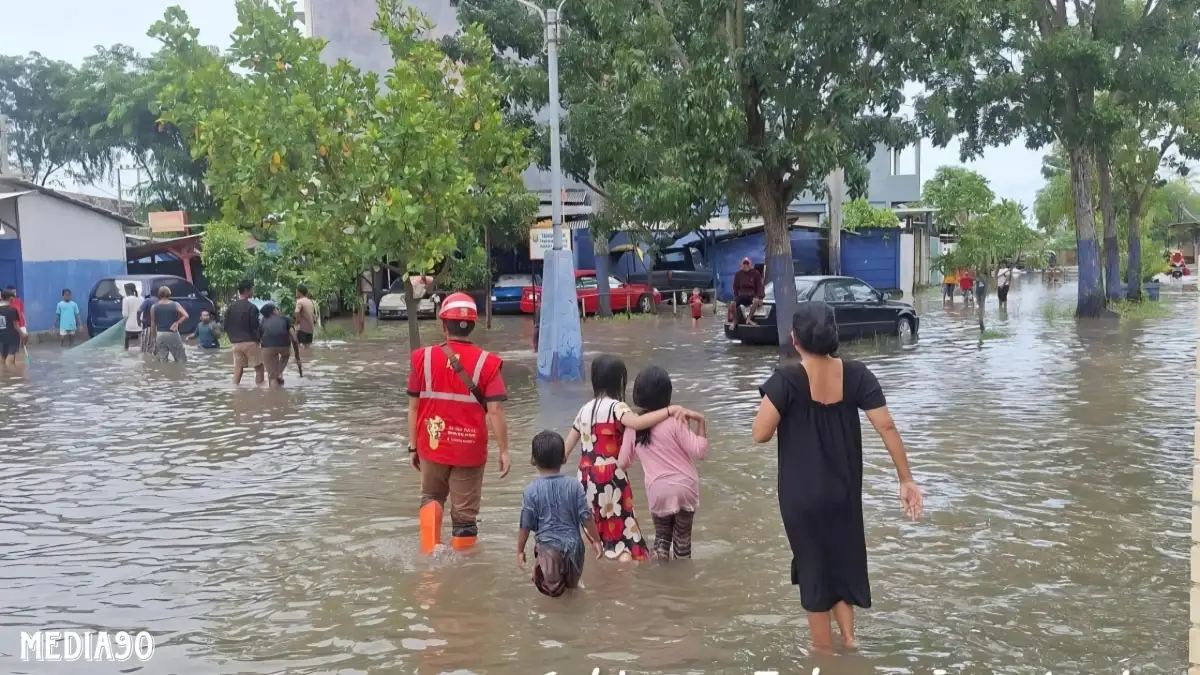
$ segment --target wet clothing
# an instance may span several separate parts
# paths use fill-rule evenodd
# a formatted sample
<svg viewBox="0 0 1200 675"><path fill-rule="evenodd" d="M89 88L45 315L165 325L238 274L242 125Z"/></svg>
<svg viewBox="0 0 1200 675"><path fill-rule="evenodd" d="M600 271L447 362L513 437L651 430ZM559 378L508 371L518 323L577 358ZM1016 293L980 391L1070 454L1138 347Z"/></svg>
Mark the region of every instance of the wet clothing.
<svg viewBox="0 0 1200 675"><path fill-rule="evenodd" d="M233 343L232 347L232 354L235 367L246 368L259 368L262 364L261 350L257 342L248 342Z"/></svg>
<svg viewBox="0 0 1200 675"><path fill-rule="evenodd" d="M261 338L260 343L263 348L287 348L291 346L291 320L279 314L275 314L263 320L261 324Z"/></svg>
<svg viewBox="0 0 1200 675"><path fill-rule="evenodd" d="M143 299L138 311L140 318L141 316L143 330L148 330L151 322L151 316L150 312L152 307L156 303L156 299L152 297L147 297Z"/></svg>
<svg viewBox="0 0 1200 675"><path fill-rule="evenodd" d="M836 403L824 404L812 400L807 372L799 363L780 366L760 388L760 393L771 401L781 416L778 432L778 495L782 518L792 552L791 581L800 587L802 605L808 612L827 612L840 601L866 608L871 606L862 505L863 460L859 411L881 408L887 404L877 379L863 363L843 359L843 398Z"/></svg>
<svg viewBox="0 0 1200 675"><path fill-rule="evenodd" d="M171 300L167 302L156 302L151 309L153 325L159 334L167 332L176 332L177 329L171 327L179 320L179 305Z"/></svg>
<svg viewBox="0 0 1200 675"><path fill-rule="evenodd" d="M736 298L749 300L757 298L761 299L765 297L764 282L762 274L759 270L752 268L748 270L740 269L735 273L733 283L733 293Z"/></svg>
<svg viewBox="0 0 1200 675"><path fill-rule="evenodd" d="M21 317L21 312L11 304L0 305L0 359L17 354L20 349L21 335L19 328Z"/></svg>
<svg viewBox="0 0 1200 675"><path fill-rule="evenodd" d="M420 466L421 472L421 506L434 501L444 505L449 498L452 529L452 537L476 537L478 532L477 519L481 503L482 487L486 465L470 467L448 465L422 458Z"/></svg>
<svg viewBox="0 0 1200 675"><path fill-rule="evenodd" d="M651 514L655 527L655 540L653 546L655 557L661 560L669 559L673 548L676 558L691 558L691 536L695 513L689 510L682 510L676 513L668 515L661 515Z"/></svg>
<svg viewBox="0 0 1200 675"><path fill-rule="evenodd" d="M310 345L313 343L314 335L312 332L308 332L297 330L297 341L302 345Z"/></svg>
<svg viewBox="0 0 1200 675"><path fill-rule="evenodd" d="M135 295L131 295L125 297L122 301L122 315L125 319L125 329L127 333L131 333L140 334L141 326L139 323L139 310L142 300Z"/></svg>
<svg viewBox="0 0 1200 675"><path fill-rule="evenodd" d="M182 338L178 332L165 330L161 330L156 333L155 340L154 355L156 360L162 362L168 361L168 357L172 358L177 362L187 362L187 357Z"/></svg>
<svg viewBox="0 0 1200 675"><path fill-rule="evenodd" d="M219 349L219 344L220 326L214 322L210 321L209 323L199 322L196 327L195 336L200 347L207 349Z"/></svg>
<svg viewBox="0 0 1200 675"><path fill-rule="evenodd" d="M239 299L228 307L223 324L225 330L232 344L251 342L257 344L260 336L260 310L247 299Z"/></svg>
<svg viewBox="0 0 1200 675"><path fill-rule="evenodd" d="M296 300L294 313L295 327L298 333L302 332L307 333L311 336L315 329L315 306L312 300L306 297L301 297Z"/></svg>
<svg viewBox="0 0 1200 675"><path fill-rule="evenodd" d="M13 307L17 309L19 317L18 326L22 328L26 327L25 320L25 309L23 301L17 297L13 297L9 304Z"/></svg>
<svg viewBox="0 0 1200 675"><path fill-rule="evenodd" d="M1010 288L1007 284L997 289L997 294L998 300L1000 304L1006 304Z"/></svg>
<svg viewBox="0 0 1200 675"><path fill-rule="evenodd" d="M262 347L261 350L262 359L266 374L268 379L277 379L281 378L291 356L291 351L290 347Z"/></svg>
<svg viewBox="0 0 1200 675"><path fill-rule="evenodd" d="M542 593L555 597L578 584L585 558L585 547L580 529L594 516L580 483L563 474L538 476L524 491L519 529L531 531L536 536L534 582Z"/></svg>
<svg viewBox="0 0 1200 675"><path fill-rule="evenodd" d="M700 294L692 294L689 300L689 303L691 311L691 315L693 319L701 319L703 303L702 298Z"/></svg>
<svg viewBox="0 0 1200 675"><path fill-rule="evenodd" d="M635 515L632 486L625 470L619 467L617 462L624 432L620 419L632 411L626 404L607 397L601 397L584 404L574 421L573 427L580 435L582 452L579 464L578 478L593 509L593 516L603 545L605 558L617 558L627 553L635 560L645 560L649 555Z"/></svg>
<svg viewBox="0 0 1200 675"><path fill-rule="evenodd" d="M407 389L408 396L418 398L418 438L409 440L417 447L421 462L430 461L452 466L473 467L484 465L487 460L488 431L484 407L473 395L450 364L442 348L437 345L412 351ZM469 342L452 340L448 344L464 371L477 386L486 401L505 401L507 397L501 371L503 363L500 358Z"/></svg>
<svg viewBox="0 0 1200 675"><path fill-rule="evenodd" d="M124 349L128 350L131 344L138 344L143 333L140 331L126 331L124 341Z"/></svg>
<svg viewBox="0 0 1200 675"><path fill-rule="evenodd" d="M683 510L695 511L699 505L699 478L694 463L707 457L708 441L692 432L685 423L671 417L651 428L649 441L645 446L636 442L636 430L625 428L617 466L626 470L635 460L642 463L646 484L645 488L651 514L667 516Z"/></svg>

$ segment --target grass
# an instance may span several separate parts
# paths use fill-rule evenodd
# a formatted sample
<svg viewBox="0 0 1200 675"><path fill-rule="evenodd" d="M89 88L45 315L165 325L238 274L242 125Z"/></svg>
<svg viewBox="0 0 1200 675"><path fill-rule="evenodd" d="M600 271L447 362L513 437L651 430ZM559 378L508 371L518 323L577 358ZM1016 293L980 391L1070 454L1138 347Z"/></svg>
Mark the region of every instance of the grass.
<svg viewBox="0 0 1200 675"><path fill-rule="evenodd" d="M1073 320L1075 317L1075 310L1072 305L1051 302L1041 306L1040 310L1043 318L1048 321L1063 320Z"/></svg>
<svg viewBox="0 0 1200 675"><path fill-rule="evenodd" d="M1168 315L1170 311L1160 302L1146 301L1138 302L1122 301L1110 305L1110 310L1117 314L1121 321L1137 321L1162 317Z"/></svg>
<svg viewBox="0 0 1200 675"><path fill-rule="evenodd" d="M1007 337L1009 335L1003 331L991 329L986 329L980 333L980 340L984 341L1000 339Z"/></svg>

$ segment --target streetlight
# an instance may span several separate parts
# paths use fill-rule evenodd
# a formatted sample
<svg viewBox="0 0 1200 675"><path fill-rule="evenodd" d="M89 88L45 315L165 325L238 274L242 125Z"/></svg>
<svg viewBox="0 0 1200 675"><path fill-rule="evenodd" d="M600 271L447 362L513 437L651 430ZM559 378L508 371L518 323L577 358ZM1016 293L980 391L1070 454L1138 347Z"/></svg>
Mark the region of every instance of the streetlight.
<svg viewBox="0 0 1200 675"><path fill-rule="evenodd" d="M564 234L562 226L562 174L560 154L560 136L558 66L559 13L566 0L560 0L558 7L544 10L527 0L517 0L542 18L548 57L548 68L551 146L551 181L553 248L544 258L538 352L538 375L540 379L568 381L582 379L582 344L575 286L574 263L570 250L564 250Z"/></svg>

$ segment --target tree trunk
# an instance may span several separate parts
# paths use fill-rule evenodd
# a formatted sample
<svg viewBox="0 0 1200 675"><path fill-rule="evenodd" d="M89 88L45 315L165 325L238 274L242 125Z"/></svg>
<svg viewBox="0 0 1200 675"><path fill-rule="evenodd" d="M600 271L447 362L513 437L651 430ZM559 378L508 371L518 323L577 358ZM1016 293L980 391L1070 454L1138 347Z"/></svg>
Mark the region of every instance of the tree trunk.
<svg viewBox="0 0 1200 675"><path fill-rule="evenodd" d="M1106 296L1109 301L1116 301L1122 299L1120 271L1120 257L1115 209L1114 205L1111 178L1111 162L1106 151L1097 151L1096 164L1098 174L1099 200L1102 218L1104 255L1104 272Z"/></svg>
<svg viewBox="0 0 1200 675"><path fill-rule="evenodd" d="M485 222L484 228L485 276L485 293L484 297L485 305L486 329L491 331L492 325L492 271L490 249L490 229L489 224Z"/></svg>
<svg viewBox="0 0 1200 675"><path fill-rule="evenodd" d="M609 235L593 231L593 247L598 287L598 317L612 317L611 290L608 282L609 276Z"/></svg>
<svg viewBox="0 0 1200 675"><path fill-rule="evenodd" d="M829 191L829 214L828 267L830 275L840 275L842 270L840 253L841 246L842 204L844 196L844 170L839 168L828 178L827 183Z"/></svg>
<svg viewBox="0 0 1200 675"><path fill-rule="evenodd" d="M791 337L793 317L797 302L791 244L786 217L786 208L775 192L761 187L755 197L765 224L766 262L770 280L774 285L775 311L780 358L789 358L796 355Z"/></svg>
<svg viewBox="0 0 1200 675"><path fill-rule="evenodd" d="M406 310L406 321L408 332L410 351L415 351L421 347L418 319L418 314L419 302L415 296L410 276L404 283Z"/></svg>
<svg viewBox="0 0 1200 675"><path fill-rule="evenodd" d="M1076 317L1099 317L1105 309L1105 297L1102 278L1103 274L1095 225L1091 177L1092 164L1085 148L1079 147L1070 150L1071 178L1077 246L1078 273L1078 285Z"/></svg>
<svg viewBox="0 0 1200 675"><path fill-rule="evenodd" d="M1139 302L1142 300L1141 245L1141 211L1142 207L1141 200L1135 197L1131 199L1128 206L1129 212L1127 225L1128 247L1128 255L1126 275L1127 293L1129 301Z"/></svg>
<svg viewBox="0 0 1200 675"><path fill-rule="evenodd" d="M650 295L650 314L658 314L658 309L657 304L653 302L653 294L654 282L653 275L654 265L655 247L652 245L648 247L645 257L645 262L644 266L647 274L647 285ZM638 303L641 297L628 299L630 303Z"/></svg>

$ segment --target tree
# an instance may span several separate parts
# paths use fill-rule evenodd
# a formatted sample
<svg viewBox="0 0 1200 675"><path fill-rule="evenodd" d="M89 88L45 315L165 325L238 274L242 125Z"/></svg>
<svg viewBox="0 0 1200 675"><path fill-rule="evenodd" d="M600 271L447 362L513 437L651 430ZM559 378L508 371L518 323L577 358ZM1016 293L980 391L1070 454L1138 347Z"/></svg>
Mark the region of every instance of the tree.
<svg viewBox="0 0 1200 675"><path fill-rule="evenodd" d="M842 228L847 231L855 231L870 228L895 228L899 226L899 221L894 211L888 208L874 207L865 198L857 198L849 202L843 207Z"/></svg>
<svg viewBox="0 0 1200 675"><path fill-rule="evenodd" d="M204 230L201 251L201 260L204 266L205 276L218 304L223 303L231 298L239 282L248 276L247 272L254 258L247 249L247 237L244 232L225 222L218 221L208 224Z"/></svg>
<svg viewBox="0 0 1200 675"><path fill-rule="evenodd" d="M963 167L943 166L938 168L933 178L925 182L922 189L923 203L937 209L937 219L943 231L954 232L965 227L974 219L990 210L995 200L995 195L982 175Z"/></svg>
<svg viewBox="0 0 1200 675"><path fill-rule="evenodd" d="M362 314L356 280L385 263L403 273L422 274L434 271L480 228L481 219L523 202L515 187L528 163L521 133L506 126L499 111L499 93L488 63L491 49L478 31L468 31L462 43L473 60L455 65L427 35L432 25L396 0L381 0L375 28L390 44L396 65L382 76L361 72L344 60L330 67L319 58L325 42L301 35L293 5L285 0L237 0L239 20L228 59L195 67L188 59L196 47L196 32L176 8L154 30L161 36L175 72L187 71L184 88L165 87L162 100L170 121L195 130L194 152L208 159L207 183L221 202L224 217L234 222L267 223L289 259L302 260L304 278L319 292L337 290ZM407 283L410 346L420 345L412 285Z"/></svg>
<svg viewBox="0 0 1200 675"><path fill-rule="evenodd" d="M52 61L35 52L25 56L0 56L0 114L10 117L9 158L14 170L33 182L42 185L58 181L63 173L82 182L89 182L105 174L113 165L113 156L108 147L95 141L90 132L89 119L74 112L73 103L91 84L71 65L61 61Z"/></svg>

